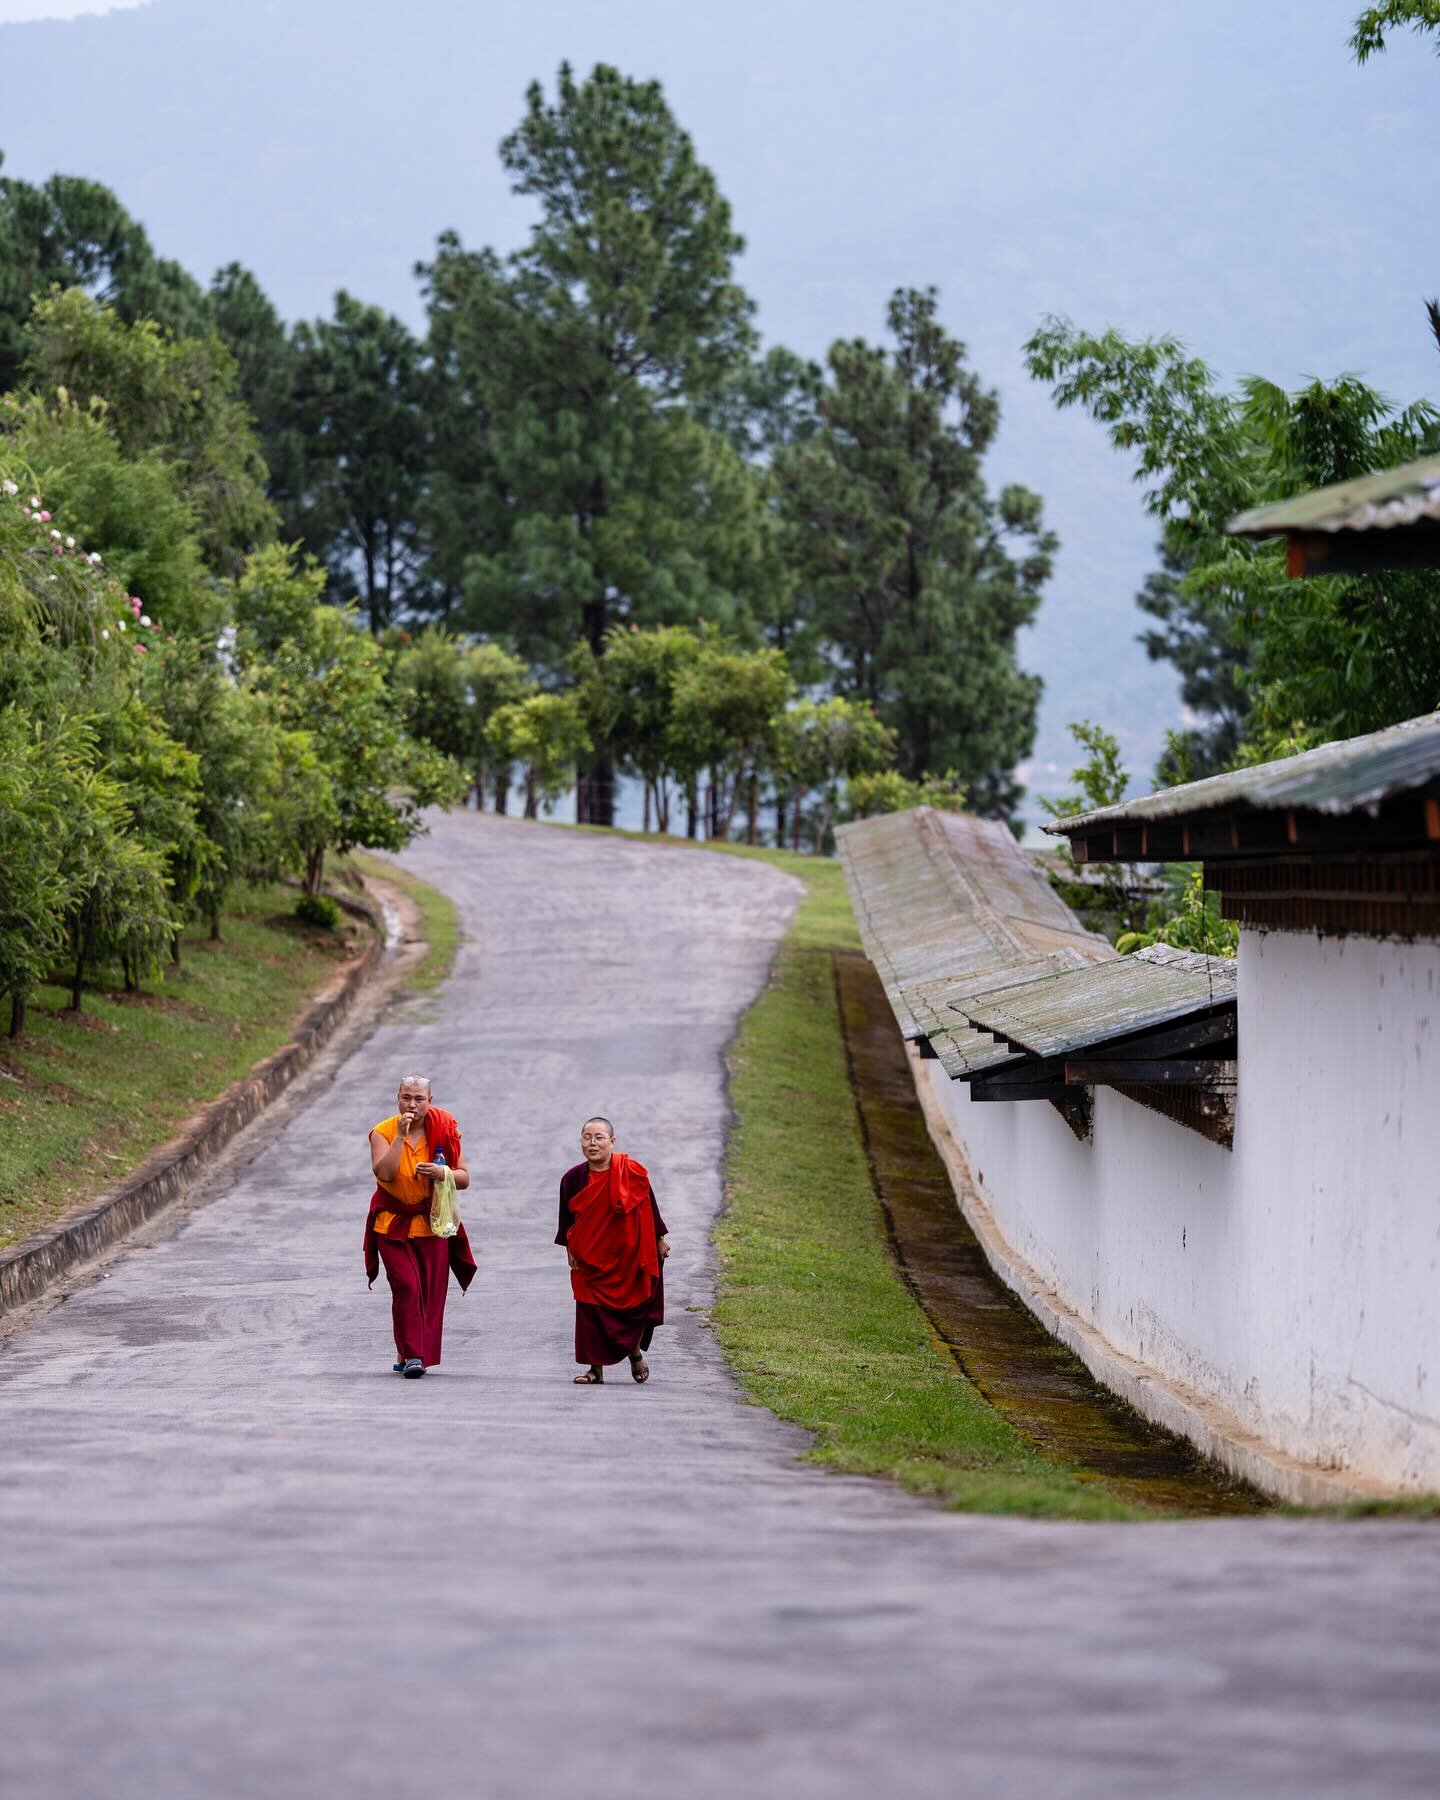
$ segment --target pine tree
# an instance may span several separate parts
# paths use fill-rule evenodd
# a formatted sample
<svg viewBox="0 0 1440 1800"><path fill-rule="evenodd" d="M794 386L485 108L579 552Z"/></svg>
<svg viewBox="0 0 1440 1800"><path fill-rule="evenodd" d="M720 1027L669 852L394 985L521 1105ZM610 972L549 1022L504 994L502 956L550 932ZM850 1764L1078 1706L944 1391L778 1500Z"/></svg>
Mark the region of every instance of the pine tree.
<svg viewBox="0 0 1440 1800"><path fill-rule="evenodd" d="M829 352L829 379L819 400L820 426L810 438L779 450L775 462L790 551L813 603L817 628L839 662L841 692L866 701L897 734L900 770L913 779L938 769L958 775L979 811L1007 815L1020 795L1011 771L1032 744L1041 681L1017 665L1017 633L1036 613L1057 540L1043 526L1041 500L1018 485L990 495L981 468L999 421L998 399L965 364L964 348L940 325L934 289L898 291L887 311L893 349L858 340L837 342Z"/></svg>

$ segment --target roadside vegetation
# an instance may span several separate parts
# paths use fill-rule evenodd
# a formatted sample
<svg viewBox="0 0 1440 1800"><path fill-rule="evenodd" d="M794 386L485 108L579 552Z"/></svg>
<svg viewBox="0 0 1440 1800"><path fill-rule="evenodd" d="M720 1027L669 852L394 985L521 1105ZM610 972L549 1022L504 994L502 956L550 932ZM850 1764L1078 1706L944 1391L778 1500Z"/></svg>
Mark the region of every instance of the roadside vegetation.
<svg viewBox="0 0 1440 1800"><path fill-rule="evenodd" d="M225 914L222 940L212 943L206 930L193 926L185 935L182 960L160 990L128 993L117 987L91 992L81 1018L68 1011L69 993L63 986L42 984L33 991L23 1039L0 1044L0 1248L31 1234L124 1178L204 1104L287 1041L310 996L358 950L369 928L347 917L338 933L301 924L293 917L294 891L274 884L235 889Z"/></svg>

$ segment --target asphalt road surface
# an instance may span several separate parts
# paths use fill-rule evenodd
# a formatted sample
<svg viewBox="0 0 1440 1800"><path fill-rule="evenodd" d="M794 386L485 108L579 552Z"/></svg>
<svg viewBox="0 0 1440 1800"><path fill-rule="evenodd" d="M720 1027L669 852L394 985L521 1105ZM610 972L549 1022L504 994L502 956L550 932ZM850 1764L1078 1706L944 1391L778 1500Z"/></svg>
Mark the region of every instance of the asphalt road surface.
<svg viewBox="0 0 1440 1800"><path fill-rule="evenodd" d="M336 1073L251 1135L248 1166L10 1339L0 1354L0 1792L9 1800L459 1800L969 1796L1434 1796L1440 1781L1440 1527L1417 1522L1224 1521L1105 1528L945 1515L880 1483L834 1477L798 1461L803 1436L742 1401L703 1320L727 1115L721 1051L759 985L797 895L790 879L752 862L468 815L446 818L405 860L458 900L469 937L443 995L393 1014ZM394 1378L385 1281L367 1293L360 1260L369 1125L390 1111L398 1076L419 1069L460 1118L475 1183L466 1208L482 1271L467 1298L452 1289L443 1368L418 1383ZM650 1384L575 1389L564 1254L553 1246L556 1184L589 1112L606 1111L654 1174L675 1247Z"/></svg>

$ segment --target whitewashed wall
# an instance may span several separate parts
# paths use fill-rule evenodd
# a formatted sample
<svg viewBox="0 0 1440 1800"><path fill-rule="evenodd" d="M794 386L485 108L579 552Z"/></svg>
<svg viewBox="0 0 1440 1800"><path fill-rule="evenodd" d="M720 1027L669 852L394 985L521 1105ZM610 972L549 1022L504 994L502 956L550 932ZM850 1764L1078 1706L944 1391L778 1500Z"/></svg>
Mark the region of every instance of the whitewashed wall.
<svg viewBox="0 0 1440 1800"><path fill-rule="evenodd" d="M932 1060L919 1065L968 1156L984 1201L1009 1249L1114 1348L1226 1409L1248 1430L1308 1464L1351 1472L1402 1490L1440 1490L1440 946L1245 931L1240 952L1239 1007L1241 1055L1235 1146L1231 1152L1109 1090L1096 1092L1093 1142L1078 1142L1051 1106L976 1102Z"/></svg>

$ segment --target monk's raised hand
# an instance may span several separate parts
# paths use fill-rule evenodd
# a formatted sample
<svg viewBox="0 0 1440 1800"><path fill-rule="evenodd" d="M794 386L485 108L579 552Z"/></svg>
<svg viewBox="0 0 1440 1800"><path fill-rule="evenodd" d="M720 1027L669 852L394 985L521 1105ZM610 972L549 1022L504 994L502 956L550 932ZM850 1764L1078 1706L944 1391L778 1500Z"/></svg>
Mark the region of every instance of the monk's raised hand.
<svg viewBox="0 0 1440 1800"><path fill-rule="evenodd" d="M668 1237L663 1237L658 1240L658 1248L659 1254L662 1260L668 1258L671 1252L671 1248Z"/></svg>

